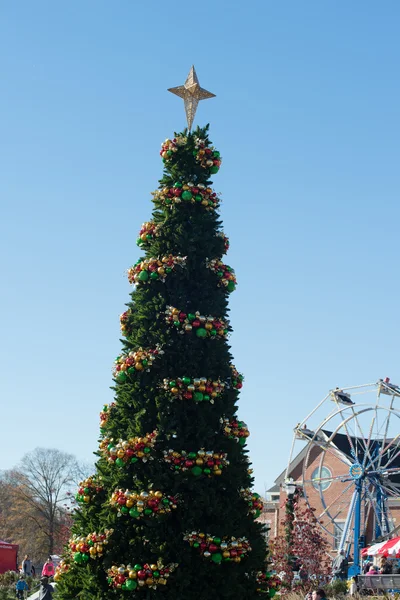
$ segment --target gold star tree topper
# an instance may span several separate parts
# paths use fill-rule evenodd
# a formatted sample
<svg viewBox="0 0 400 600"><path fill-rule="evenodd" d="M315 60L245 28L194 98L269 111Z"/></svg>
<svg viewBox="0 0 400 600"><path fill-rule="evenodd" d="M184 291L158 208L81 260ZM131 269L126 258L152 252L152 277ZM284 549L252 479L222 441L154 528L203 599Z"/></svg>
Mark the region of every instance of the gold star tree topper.
<svg viewBox="0 0 400 600"><path fill-rule="evenodd" d="M201 88L194 66L192 66L184 85L167 89L168 91L184 99L185 109L189 132L191 130L193 122L199 101L205 99L214 97L216 95L202 88Z"/></svg>

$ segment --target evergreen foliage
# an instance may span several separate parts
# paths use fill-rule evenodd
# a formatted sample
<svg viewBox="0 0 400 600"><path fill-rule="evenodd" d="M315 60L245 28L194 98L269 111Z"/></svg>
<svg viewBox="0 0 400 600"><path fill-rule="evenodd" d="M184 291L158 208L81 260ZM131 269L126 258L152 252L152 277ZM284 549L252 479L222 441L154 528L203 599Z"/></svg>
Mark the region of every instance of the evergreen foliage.
<svg viewBox="0 0 400 600"><path fill-rule="evenodd" d="M116 364L115 379L115 402L101 413L101 440L96 475L84 482L78 494L79 505L73 529L74 536L57 576L58 586L57 597L66 600L135 597L195 600L254 598L260 593L259 572L265 568L266 547L263 526L254 519L259 514L256 500L247 491L253 482L244 437L238 437L237 431L248 433L245 424L237 421L237 406L241 377L232 367L232 358L226 337L231 329L227 322L229 292L235 288L223 279L231 270L223 266L221 271L209 269L209 261L222 258L227 246L216 207L219 199L210 192L210 175L218 170L219 154L210 144L207 127L177 134L164 154L164 173L154 197L153 221L145 226L137 244L146 252L130 272L137 283L121 319L123 351ZM180 263L158 267L141 275L148 259L170 257L184 258ZM91 533L108 536L104 541L83 540ZM199 157L199 138L204 157L213 159L212 167ZM155 576L144 578L145 564L150 565ZM170 566L172 571L163 575L162 569ZM120 568L113 580L112 567Z"/></svg>

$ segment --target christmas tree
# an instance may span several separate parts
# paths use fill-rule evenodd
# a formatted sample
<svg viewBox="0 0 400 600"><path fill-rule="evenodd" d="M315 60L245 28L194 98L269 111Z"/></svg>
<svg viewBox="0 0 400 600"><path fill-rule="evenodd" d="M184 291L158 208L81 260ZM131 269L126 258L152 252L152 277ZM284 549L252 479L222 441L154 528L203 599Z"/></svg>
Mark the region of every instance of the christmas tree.
<svg viewBox="0 0 400 600"><path fill-rule="evenodd" d="M248 430L237 414L237 401L243 378L232 363L228 339L231 328L227 320L229 294L236 288L235 271L221 260L229 246L217 212L220 199L211 187L211 177L220 169L221 157L209 140L207 127L190 130L198 100L213 96L201 88L193 68L185 85L170 90L184 98L189 128L162 143L161 155L165 170L158 189L153 194L153 219L142 225L137 243L144 254L128 272L128 279L135 286L122 318L123 349L114 364L115 401L101 412L101 437L95 474L80 485L73 534L57 572L58 597L91 599L123 597L180 599L255 598L261 593L273 596L265 569L266 549L262 525L256 521L262 507L260 497L251 491L252 477L245 447Z"/></svg>

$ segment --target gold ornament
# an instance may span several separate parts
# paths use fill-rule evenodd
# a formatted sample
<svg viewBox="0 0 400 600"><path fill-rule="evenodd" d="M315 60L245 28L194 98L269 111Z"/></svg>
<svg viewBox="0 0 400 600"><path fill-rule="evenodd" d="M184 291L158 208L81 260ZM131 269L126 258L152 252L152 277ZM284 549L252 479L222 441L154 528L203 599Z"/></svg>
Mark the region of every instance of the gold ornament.
<svg viewBox="0 0 400 600"><path fill-rule="evenodd" d="M200 87L199 81L194 66L192 66L184 85L168 89L168 91L184 99L185 109L189 132L191 130L198 104L200 100L216 97L215 95Z"/></svg>

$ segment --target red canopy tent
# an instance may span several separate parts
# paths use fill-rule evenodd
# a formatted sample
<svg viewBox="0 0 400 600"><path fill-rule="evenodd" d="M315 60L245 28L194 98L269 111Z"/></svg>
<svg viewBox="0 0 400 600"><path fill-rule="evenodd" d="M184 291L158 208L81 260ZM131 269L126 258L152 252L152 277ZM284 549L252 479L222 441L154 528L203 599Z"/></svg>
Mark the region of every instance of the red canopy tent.
<svg viewBox="0 0 400 600"><path fill-rule="evenodd" d="M10 570L15 571L17 567L17 555L19 546L5 542L0 540L0 574Z"/></svg>

